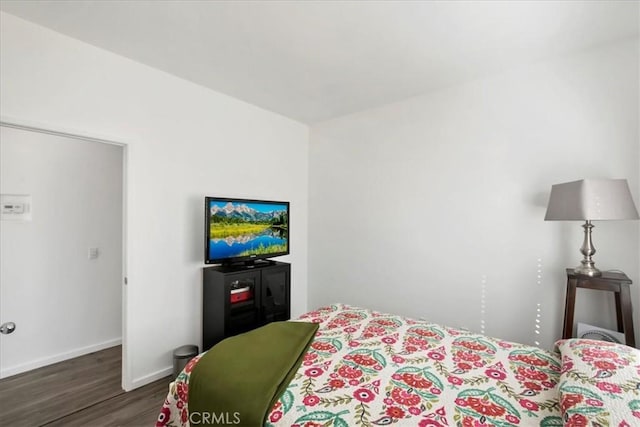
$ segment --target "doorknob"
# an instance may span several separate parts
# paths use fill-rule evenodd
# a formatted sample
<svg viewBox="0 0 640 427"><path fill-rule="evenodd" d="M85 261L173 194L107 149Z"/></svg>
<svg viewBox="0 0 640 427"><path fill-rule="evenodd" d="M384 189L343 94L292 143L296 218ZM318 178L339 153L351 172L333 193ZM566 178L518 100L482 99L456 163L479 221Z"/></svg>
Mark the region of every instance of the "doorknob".
<svg viewBox="0 0 640 427"><path fill-rule="evenodd" d="M7 322L0 325L0 333L5 334L9 334L15 331L16 327L15 323L13 322Z"/></svg>

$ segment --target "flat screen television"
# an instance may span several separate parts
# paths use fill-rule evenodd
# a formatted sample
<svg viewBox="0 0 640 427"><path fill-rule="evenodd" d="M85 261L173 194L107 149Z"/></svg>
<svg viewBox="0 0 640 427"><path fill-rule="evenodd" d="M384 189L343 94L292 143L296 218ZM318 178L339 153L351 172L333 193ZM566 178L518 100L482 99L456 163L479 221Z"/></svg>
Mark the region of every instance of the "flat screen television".
<svg viewBox="0 0 640 427"><path fill-rule="evenodd" d="M250 263L255 261L289 254L289 202L210 197L205 197L205 264L230 264L242 262Z"/></svg>

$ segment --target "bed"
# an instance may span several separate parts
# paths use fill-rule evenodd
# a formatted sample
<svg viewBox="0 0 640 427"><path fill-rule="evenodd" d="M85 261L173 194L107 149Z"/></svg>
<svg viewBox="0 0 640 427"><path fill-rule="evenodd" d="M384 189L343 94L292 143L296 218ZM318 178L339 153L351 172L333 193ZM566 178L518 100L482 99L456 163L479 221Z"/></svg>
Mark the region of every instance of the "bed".
<svg viewBox="0 0 640 427"><path fill-rule="evenodd" d="M336 303L305 314L297 321L318 324L318 329L294 369L290 378L264 415L264 425L305 427L334 426L527 426L640 426L640 351L627 346L600 341L573 339L558 341L553 352L527 345L510 342L458 329ZM189 413L189 388L192 375L203 354L190 361L173 383L162 408L156 426L186 426L199 424L205 420L194 420ZM242 413L234 412L208 422L215 425L246 425L242 420Z"/></svg>

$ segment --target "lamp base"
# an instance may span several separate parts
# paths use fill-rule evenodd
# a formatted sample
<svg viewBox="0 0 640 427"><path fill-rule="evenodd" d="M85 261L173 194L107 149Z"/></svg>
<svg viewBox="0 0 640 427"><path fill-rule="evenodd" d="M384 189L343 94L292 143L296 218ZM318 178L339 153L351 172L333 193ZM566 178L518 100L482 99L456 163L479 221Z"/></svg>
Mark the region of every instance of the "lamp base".
<svg viewBox="0 0 640 427"><path fill-rule="evenodd" d="M600 277L603 273L598 269L591 263L591 265L585 265L584 263L574 269L574 273L580 275L582 275L592 277Z"/></svg>
<svg viewBox="0 0 640 427"><path fill-rule="evenodd" d="M586 220L584 225L582 226L584 230L584 240L580 250L584 257L580 265L574 269L575 274L577 274L592 277L598 277L602 275L601 271L595 267L595 263L592 258L596 251L595 247L593 245L591 237L591 229L594 227L590 220Z"/></svg>

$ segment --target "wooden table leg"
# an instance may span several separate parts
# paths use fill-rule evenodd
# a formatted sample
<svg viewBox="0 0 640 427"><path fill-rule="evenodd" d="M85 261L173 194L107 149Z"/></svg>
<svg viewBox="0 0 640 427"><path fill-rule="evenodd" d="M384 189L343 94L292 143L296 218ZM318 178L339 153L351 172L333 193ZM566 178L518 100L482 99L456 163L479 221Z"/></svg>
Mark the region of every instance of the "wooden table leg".
<svg viewBox="0 0 640 427"><path fill-rule="evenodd" d="M618 332L623 332L624 330L621 301L620 292L614 292L615 302L616 314L617 324L617 328ZM625 286L624 285L620 285L620 289L621 289Z"/></svg>
<svg viewBox="0 0 640 427"><path fill-rule="evenodd" d="M626 345L630 346L635 348L635 338L633 326L632 313L631 299L629 285L627 284L622 284L620 288L620 301L622 316L622 320L625 336Z"/></svg>
<svg viewBox="0 0 640 427"><path fill-rule="evenodd" d="M565 309L564 322L562 338L565 339L571 338L573 333L573 328L574 314L575 304L576 290L577 280L569 278L567 282Z"/></svg>

